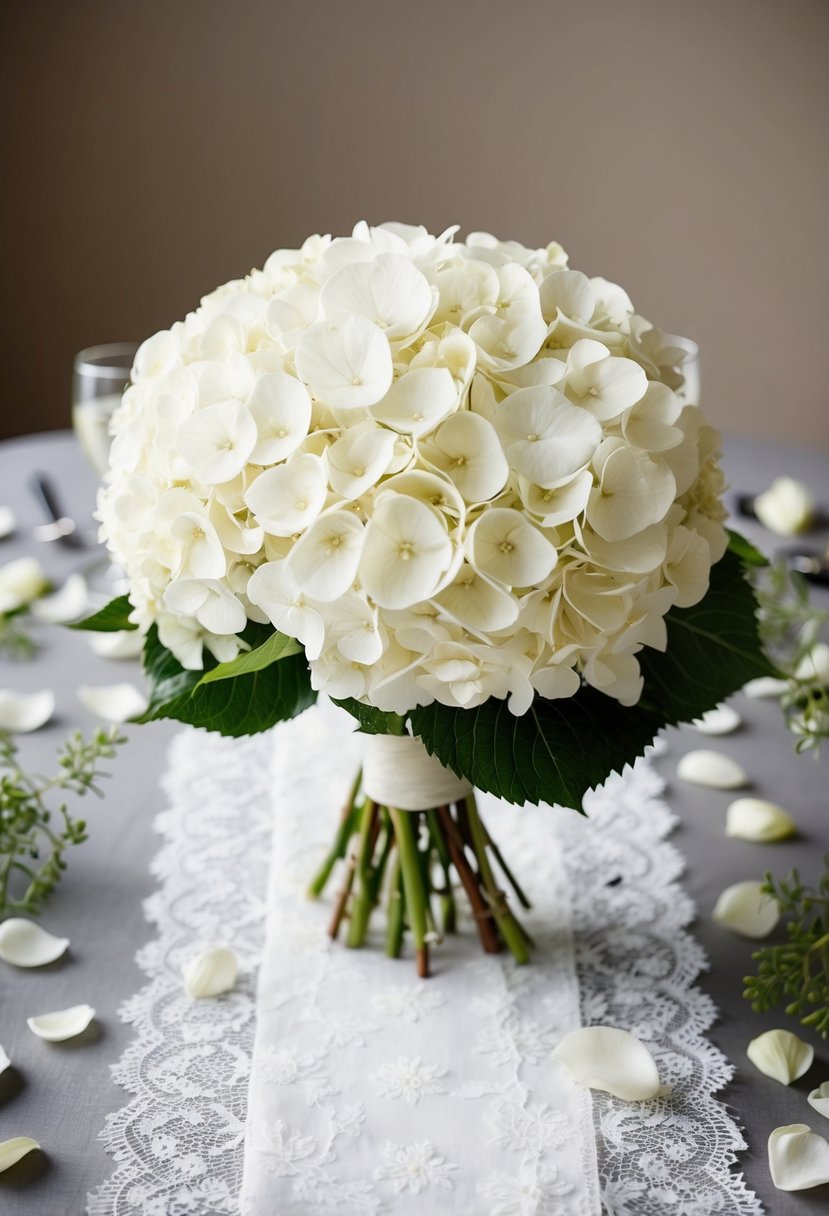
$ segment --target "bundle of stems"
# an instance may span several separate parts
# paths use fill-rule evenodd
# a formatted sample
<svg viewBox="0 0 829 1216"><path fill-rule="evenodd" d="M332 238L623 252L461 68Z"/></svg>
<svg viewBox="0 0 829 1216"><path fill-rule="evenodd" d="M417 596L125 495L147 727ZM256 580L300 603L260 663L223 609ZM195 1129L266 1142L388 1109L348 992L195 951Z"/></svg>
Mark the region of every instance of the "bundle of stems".
<svg viewBox="0 0 829 1216"><path fill-rule="evenodd" d="M362 792L362 773L358 773L344 808L333 844L309 887L308 895L315 899L321 895L339 862L343 864L343 881L335 900L328 934L335 940L346 922L345 945L357 949L365 944L372 912L383 900L386 912L386 952L389 957L400 957L407 928L412 935L418 976L425 978L430 974L429 946L457 930L456 889L461 886L468 900L484 952L497 954L505 945L520 964L528 962L532 940L512 912L497 875L499 871L525 910L531 906L480 817L474 793L457 802L420 811L402 810L373 801Z"/></svg>

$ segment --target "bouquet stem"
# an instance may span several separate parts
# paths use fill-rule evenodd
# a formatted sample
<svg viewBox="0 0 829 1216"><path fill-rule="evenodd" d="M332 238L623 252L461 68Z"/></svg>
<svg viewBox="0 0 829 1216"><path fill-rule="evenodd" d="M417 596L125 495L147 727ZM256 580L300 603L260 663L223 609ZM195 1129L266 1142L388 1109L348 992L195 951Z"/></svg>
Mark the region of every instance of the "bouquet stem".
<svg viewBox="0 0 829 1216"><path fill-rule="evenodd" d="M430 946L457 929L456 888L461 887L469 903L484 952L497 953L506 946L521 965L529 961L531 939L512 911L496 874L496 865L524 908L530 904L483 823L473 794L447 804L418 811L401 810L364 796L360 773L353 784L332 845L307 890L310 898L319 898L337 866L342 869L342 882L334 903L328 933L336 940L346 920L345 944L352 949L365 945L372 915L382 901L385 906L385 947L388 957L400 957L407 933L411 936L418 976L425 978L430 974Z"/></svg>

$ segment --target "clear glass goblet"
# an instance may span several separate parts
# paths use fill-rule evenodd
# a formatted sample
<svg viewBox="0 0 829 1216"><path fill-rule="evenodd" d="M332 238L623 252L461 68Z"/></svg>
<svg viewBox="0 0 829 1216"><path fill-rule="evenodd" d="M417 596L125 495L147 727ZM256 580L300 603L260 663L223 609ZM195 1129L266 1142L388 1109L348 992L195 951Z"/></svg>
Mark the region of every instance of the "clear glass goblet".
<svg viewBox="0 0 829 1216"><path fill-rule="evenodd" d="M79 352L74 361L72 384L72 418L74 430L86 458L101 476L107 469L110 445L109 423L127 385L138 343L121 342L90 347Z"/></svg>

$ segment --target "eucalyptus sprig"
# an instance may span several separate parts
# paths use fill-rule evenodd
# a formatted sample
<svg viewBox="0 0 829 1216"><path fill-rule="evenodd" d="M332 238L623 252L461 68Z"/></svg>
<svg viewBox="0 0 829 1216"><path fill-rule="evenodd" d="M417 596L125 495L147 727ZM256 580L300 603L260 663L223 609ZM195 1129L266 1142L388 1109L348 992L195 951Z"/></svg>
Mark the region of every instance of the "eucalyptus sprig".
<svg viewBox="0 0 829 1216"><path fill-rule="evenodd" d="M39 644L30 633L28 628L31 618L26 610L19 610L12 612L0 613L0 656L15 660L27 660L33 658L39 649Z"/></svg>
<svg viewBox="0 0 829 1216"><path fill-rule="evenodd" d="M86 822L74 816L63 799L52 805L54 795L83 796L90 792L102 796L98 781L107 775L101 768L102 762L111 759L125 739L116 725L108 728L99 727L88 740L78 731L72 733L58 751L56 772L51 778L28 772L19 761L17 745L8 733L0 731L0 917L12 913L39 914L47 897L54 889L66 868L65 851L71 845L79 844L86 839Z"/></svg>
<svg viewBox="0 0 829 1216"><path fill-rule="evenodd" d="M756 975L745 977L744 995L756 1012L765 1012L783 1005L786 1013L799 1019L803 1025L812 1027L824 1038L829 1037L829 853L824 858L824 871L815 887L804 885L796 869L788 877L777 881L770 872L764 876L762 891L776 900L783 916L788 917L786 926L788 941L783 945L765 946L752 955L758 966Z"/></svg>

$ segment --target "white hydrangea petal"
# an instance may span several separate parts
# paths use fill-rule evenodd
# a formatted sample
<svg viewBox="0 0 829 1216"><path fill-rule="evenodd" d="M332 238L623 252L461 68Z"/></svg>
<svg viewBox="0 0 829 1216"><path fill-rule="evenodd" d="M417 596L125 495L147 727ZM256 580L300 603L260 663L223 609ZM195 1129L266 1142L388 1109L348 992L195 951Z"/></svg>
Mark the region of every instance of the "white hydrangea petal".
<svg viewBox="0 0 829 1216"><path fill-rule="evenodd" d="M789 683L785 680L773 677L759 677L747 682L742 690L750 699L778 699L789 690Z"/></svg>
<svg viewBox="0 0 829 1216"><path fill-rule="evenodd" d="M378 327L362 316L351 316L340 326L326 323L315 326L305 332L298 341L295 358L298 373L315 397L332 407L342 409L358 409L373 405L384 397L392 383L393 371L391 352L387 339Z"/></svg>
<svg viewBox="0 0 829 1216"><path fill-rule="evenodd" d="M792 477L778 477L768 489L754 498L753 506L756 516L767 529L783 536L792 536L809 529L813 520L815 507L814 499L807 487Z"/></svg>
<svg viewBox="0 0 829 1216"><path fill-rule="evenodd" d="M88 609L89 597L87 584L83 574L77 573L69 576L61 588L53 593L35 601L32 605L32 613L37 619L48 623L63 624L74 621L82 617Z"/></svg>
<svg viewBox="0 0 829 1216"><path fill-rule="evenodd" d="M217 947L194 955L184 964L182 971L185 987L188 993L195 998L205 998L214 997L232 990L235 984L238 966L235 954L228 947Z"/></svg>
<svg viewBox="0 0 829 1216"><path fill-rule="evenodd" d="M34 922L24 918L12 917L0 923L0 960L18 967L39 967L53 963L65 953L70 944L69 939L56 937Z"/></svg>
<svg viewBox="0 0 829 1216"><path fill-rule="evenodd" d="M762 799L745 797L737 799L730 804L726 813L726 833L729 837L758 842L771 842L789 838L797 832L797 825L791 816L778 805Z"/></svg>
<svg viewBox="0 0 829 1216"><path fill-rule="evenodd" d="M814 1058L814 1048L788 1030L772 1029L760 1035L749 1043L746 1053L749 1059L759 1071L784 1085L788 1085L805 1074L812 1065Z"/></svg>
<svg viewBox="0 0 829 1216"><path fill-rule="evenodd" d="M701 718L693 720L692 724L697 731L706 735L718 736L732 733L742 726L742 719L734 708L724 703L703 714Z"/></svg>
<svg viewBox="0 0 829 1216"><path fill-rule="evenodd" d="M583 470L556 487L543 487L533 483L524 477L519 477L519 491L522 503L530 513L536 516L547 527L553 527L572 521L581 515L585 509L593 483L593 474L588 470Z"/></svg>
<svg viewBox="0 0 829 1216"><path fill-rule="evenodd" d="M408 257L390 253L382 253L369 262L356 262L341 268L329 278L322 289L321 304L327 318L334 323L345 323L354 315L366 318L384 332L390 342L415 335L426 325L437 305L438 293Z"/></svg>
<svg viewBox="0 0 829 1216"><path fill-rule="evenodd" d="M565 1035L553 1052L551 1057L565 1065L576 1081L588 1088L600 1090L626 1101L642 1101L656 1097L661 1088L658 1070L653 1056L639 1039L627 1031L613 1027L596 1025L577 1029Z"/></svg>
<svg viewBox="0 0 829 1216"><path fill-rule="evenodd" d="M55 705L55 695L50 689L31 694L18 693L8 689L0 689L0 730L16 733L27 733L37 730L48 722L54 713Z"/></svg>
<svg viewBox="0 0 829 1216"><path fill-rule="evenodd" d="M308 434L312 413L312 402L306 387L294 377L275 371L260 378L248 403L250 414L256 427L257 437L249 458L257 464L270 465L286 459L302 442Z"/></svg>
<svg viewBox="0 0 829 1216"><path fill-rule="evenodd" d="M204 407L195 412L179 427L177 437L177 450L193 471L197 479L207 484L221 483L231 480L246 466L257 440L257 426L248 409L238 401L222 401Z"/></svg>
<svg viewBox="0 0 829 1216"><path fill-rule="evenodd" d="M11 1066L11 1061L3 1047L0 1044L0 1074L2 1074L5 1070Z"/></svg>
<svg viewBox="0 0 829 1216"><path fill-rule="evenodd" d="M325 452L325 462L329 483L336 493L347 499L356 499L378 482L391 463L397 438L394 432L369 422L347 429Z"/></svg>
<svg viewBox="0 0 829 1216"><path fill-rule="evenodd" d="M93 652L100 657L115 660L127 660L139 657L142 653L145 638L139 629L100 633L92 633L89 637L89 645Z"/></svg>
<svg viewBox="0 0 829 1216"><path fill-rule="evenodd" d="M247 625L247 617L243 606L234 594L221 582L214 580L177 579L170 583L164 595L164 602L167 607L183 616L191 615L209 632L220 635L240 633Z"/></svg>
<svg viewBox="0 0 829 1216"><path fill-rule="evenodd" d="M777 1189L790 1192L808 1189L829 1183L829 1141L815 1133L806 1124L794 1124L779 1127L773 1130L769 1137L768 1146L769 1163L772 1180Z"/></svg>
<svg viewBox="0 0 829 1216"><path fill-rule="evenodd" d="M80 1005L27 1018L27 1025L35 1036L50 1042L62 1042L80 1035L86 1031L95 1016L96 1010L87 1004Z"/></svg>
<svg viewBox="0 0 829 1216"><path fill-rule="evenodd" d="M496 416L498 427L508 445L507 454L511 465L520 474L538 485L551 486L573 475L589 463L602 436L600 424L586 412L570 404L556 388L548 385L516 390L498 408Z"/></svg>
<svg viewBox="0 0 829 1216"><path fill-rule="evenodd" d="M802 680L816 680L825 686L829 686L829 644L822 642L815 642L797 666L795 673L796 678Z"/></svg>
<svg viewBox="0 0 829 1216"><path fill-rule="evenodd" d="M697 749L689 752L681 758L677 767L677 776L684 781L725 790L740 788L748 784L748 775L738 762L726 754L708 749Z"/></svg>
<svg viewBox="0 0 829 1216"><path fill-rule="evenodd" d="M287 558L287 568L303 592L315 600L331 602L344 595L354 583L365 537L365 528L359 518L347 510L338 510L318 518L298 541Z"/></svg>
<svg viewBox="0 0 829 1216"><path fill-rule="evenodd" d="M224 549L218 536L207 515L197 511L183 511L174 518L170 528L171 537L178 549L178 559L174 573L176 577L219 579L225 574L227 562Z"/></svg>
<svg viewBox="0 0 829 1216"><path fill-rule="evenodd" d="M667 464L638 449L622 446L611 451L602 465L599 485L591 493L587 509L587 518L594 530L606 540L613 541L627 538L662 520L672 505L676 492L676 484L673 473Z"/></svg>
<svg viewBox="0 0 829 1216"><path fill-rule="evenodd" d="M449 370L444 367L413 367L395 380L382 400L371 407L371 415L377 420L402 433L420 436L429 432L455 409L458 403L458 387Z"/></svg>
<svg viewBox="0 0 829 1216"><path fill-rule="evenodd" d="M539 287L540 300L544 316L550 321L554 321L559 311L567 317L583 322L589 322L594 312L595 300L589 278L580 272L569 270L556 270L544 278Z"/></svg>
<svg viewBox="0 0 829 1216"><path fill-rule="evenodd" d="M134 685L126 682L110 685L102 685L96 686L84 685L77 687L77 698L91 714L114 723L124 723L133 718L141 715L146 711L148 703L146 695Z"/></svg>
<svg viewBox="0 0 829 1216"><path fill-rule="evenodd" d="M337 649L344 659L354 663L371 665L379 661L384 651L384 638L379 626L378 609L371 607L361 595L347 595L339 602L336 626Z"/></svg>
<svg viewBox="0 0 829 1216"><path fill-rule="evenodd" d="M453 550L445 528L434 511L420 501L390 492L381 498L369 523L359 570L360 579L367 594L382 608L403 608L432 596L451 563Z"/></svg>
<svg viewBox="0 0 829 1216"><path fill-rule="evenodd" d="M267 469L257 477L245 494L245 502L260 525L271 535L286 537L301 532L318 516L325 502L327 490L326 476L322 458L304 452L286 464Z"/></svg>
<svg viewBox="0 0 829 1216"><path fill-rule="evenodd" d="M492 508L479 517L469 529L467 540L467 553L469 562L483 574L506 586L531 587L543 581L556 566L558 558L556 549L522 513L509 508Z"/></svg>
<svg viewBox="0 0 829 1216"><path fill-rule="evenodd" d="M676 394L666 385L656 382L648 385L647 390L641 400L625 412L621 423L623 436L628 443L651 452L661 452L675 447L683 441L683 432L675 424L680 417L682 406Z"/></svg>
<svg viewBox="0 0 829 1216"><path fill-rule="evenodd" d="M29 1153L40 1149L39 1143L30 1137L20 1136L0 1141L0 1173L8 1170Z"/></svg>
<svg viewBox="0 0 829 1216"><path fill-rule="evenodd" d="M249 580L247 594L252 603L264 610L268 618L277 629L302 643L310 660L318 658L322 650L325 639L325 626L319 610L309 603L287 567L287 562L283 560L263 564L256 569Z"/></svg>
<svg viewBox="0 0 829 1216"><path fill-rule="evenodd" d="M639 363L615 355L587 364L584 368L572 372L567 379L567 395L601 422L606 422L617 417L644 397L648 386L647 378Z"/></svg>
<svg viewBox="0 0 829 1216"><path fill-rule="evenodd" d="M483 418L467 410L452 415L440 424L428 442L421 442L420 453L433 466L449 477L467 502L480 503L495 497L504 487L509 475L509 466L494 428Z"/></svg>
<svg viewBox="0 0 829 1216"><path fill-rule="evenodd" d="M807 1100L810 1106L820 1114L829 1119L829 1081L825 1081L809 1093Z"/></svg>
<svg viewBox="0 0 829 1216"><path fill-rule="evenodd" d="M28 604L46 591L49 584L40 562L35 557L21 557L7 563L0 567L0 614L11 612Z"/></svg>
<svg viewBox="0 0 829 1216"><path fill-rule="evenodd" d="M469 563L464 563L451 583L442 590L436 601L454 619L471 630L486 633L495 632L506 629L513 625L518 617L519 607L517 600L501 588L497 587L484 578Z"/></svg>
<svg viewBox="0 0 829 1216"><path fill-rule="evenodd" d="M779 922L780 913L777 901L763 891L761 882L750 880L731 885L720 894L712 911L712 918L738 935L753 939L760 939L769 935Z"/></svg>
<svg viewBox="0 0 829 1216"><path fill-rule="evenodd" d="M16 518L15 514L11 508L7 506L0 506L0 539L4 539L12 535L16 528Z"/></svg>

